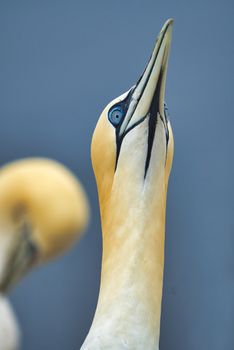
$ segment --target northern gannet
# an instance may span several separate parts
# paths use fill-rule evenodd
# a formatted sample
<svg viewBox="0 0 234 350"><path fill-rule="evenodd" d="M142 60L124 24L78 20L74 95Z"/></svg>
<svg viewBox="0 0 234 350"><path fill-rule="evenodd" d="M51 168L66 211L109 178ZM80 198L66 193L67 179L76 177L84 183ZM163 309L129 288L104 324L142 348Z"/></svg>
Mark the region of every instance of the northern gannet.
<svg viewBox="0 0 234 350"><path fill-rule="evenodd" d="M159 348L161 305L163 281L165 222L167 187L173 156L173 136L171 126L166 113L164 101L166 75L171 37L173 20L169 19L164 25L158 37L151 57L144 72L136 84L127 92L109 103L102 113L95 129L92 141L91 152L92 162L98 188L103 238L103 251L100 292L97 307L92 325L81 350L123 349L140 350L155 350Z"/></svg>
<svg viewBox="0 0 234 350"><path fill-rule="evenodd" d="M9 304L3 297L15 283L21 279L31 268L47 261L63 252L79 239L87 224L89 216L89 205L83 187L71 172L59 163L46 159L36 158L17 161L9 164L0 169L0 314L0 350L12 350L16 348L20 336ZM9 332L14 339L9 344Z"/></svg>

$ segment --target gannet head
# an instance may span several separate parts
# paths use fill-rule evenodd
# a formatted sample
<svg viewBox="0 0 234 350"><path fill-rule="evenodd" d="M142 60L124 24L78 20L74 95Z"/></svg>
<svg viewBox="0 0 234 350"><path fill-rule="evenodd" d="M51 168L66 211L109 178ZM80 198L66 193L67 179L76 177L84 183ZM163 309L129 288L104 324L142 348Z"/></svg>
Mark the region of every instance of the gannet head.
<svg viewBox="0 0 234 350"><path fill-rule="evenodd" d="M126 213L135 203L146 206L148 210L161 190L166 192L173 155L173 136L164 101L166 76L173 20L169 19L164 25L158 37L152 54L144 72L136 84L127 92L114 100L107 105L100 117L93 135L91 151L93 167L97 183L101 208L101 216L105 216L106 209L110 203L115 203L113 210L122 214Z"/></svg>
<svg viewBox="0 0 234 350"><path fill-rule="evenodd" d="M0 171L0 292L5 292L28 271L33 266L44 262L62 253L68 248L79 238L86 227L89 215L88 202L84 191L80 183L70 171L57 162L44 159L27 159L14 162L4 167Z"/></svg>

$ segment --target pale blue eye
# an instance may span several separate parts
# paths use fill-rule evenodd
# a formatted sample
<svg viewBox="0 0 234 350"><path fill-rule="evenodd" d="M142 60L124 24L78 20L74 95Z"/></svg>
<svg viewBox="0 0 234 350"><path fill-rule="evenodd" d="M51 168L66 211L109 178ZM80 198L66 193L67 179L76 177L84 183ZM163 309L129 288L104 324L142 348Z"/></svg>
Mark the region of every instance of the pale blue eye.
<svg viewBox="0 0 234 350"><path fill-rule="evenodd" d="M109 121L115 126L118 126L121 122L123 118L124 114L123 110L121 106L117 106L113 108L109 111L108 116Z"/></svg>

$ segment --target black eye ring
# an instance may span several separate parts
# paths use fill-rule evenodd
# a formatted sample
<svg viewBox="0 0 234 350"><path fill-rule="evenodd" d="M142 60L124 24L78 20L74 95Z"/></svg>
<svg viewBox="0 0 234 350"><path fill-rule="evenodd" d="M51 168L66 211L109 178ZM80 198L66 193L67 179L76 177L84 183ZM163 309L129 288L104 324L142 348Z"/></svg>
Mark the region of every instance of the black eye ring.
<svg viewBox="0 0 234 350"><path fill-rule="evenodd" d="M121 105L117 105L110 109L108 113L108 118L112 125L116 127L122 122L124 115L124 111Z"/></svg>

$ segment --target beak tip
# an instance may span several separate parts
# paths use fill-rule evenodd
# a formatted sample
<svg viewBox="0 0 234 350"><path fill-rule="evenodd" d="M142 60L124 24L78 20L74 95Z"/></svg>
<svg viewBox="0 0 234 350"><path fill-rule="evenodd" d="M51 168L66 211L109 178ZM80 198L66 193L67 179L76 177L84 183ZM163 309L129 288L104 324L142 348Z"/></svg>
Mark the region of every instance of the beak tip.
<svg viewBox="0 0 234 350"><path fill-rule="evenodd" d="M162 28L160 34L163 35L163 33L171 33L172 31L174 20L173 18L169 18L165 23Z"/></svg>
<svg viewBox="0 0 234 350"><path fill-rule="evenodd" d="M171 18L167 20L164 25L160 33L160 35L164 35L166 34L168 45L170 45L172 33L174 20L172 19L174 18Z"/></svg>
<svg viewBox="0 0 234 350"><path fill-rule="evenodd" d="M174 22L174 19L172 18L170 18L166 21L165 26L167 26L171 25L172 26Z"/></svg>

